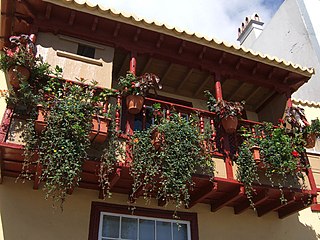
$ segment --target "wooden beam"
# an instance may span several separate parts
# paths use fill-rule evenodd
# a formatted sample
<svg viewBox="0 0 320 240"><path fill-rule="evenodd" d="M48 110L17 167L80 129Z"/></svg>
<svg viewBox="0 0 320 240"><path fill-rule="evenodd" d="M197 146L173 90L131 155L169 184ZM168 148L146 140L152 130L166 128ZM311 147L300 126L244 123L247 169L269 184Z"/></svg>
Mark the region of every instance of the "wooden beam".
<svg viewBox="0 0 320 240"><path fill-rule="evenodd" d="M176 90L179 91L180 91L188 80L191 75L192 75L193 71L192 67L186 74L183 80L181 81Z"/></svg>
<svg viewBox="0 0 320 240"><path fill-rule="evenodd" d="M76 14L76 13L73 9L70 13L69 20L68 21L68 25L71 26L73 25L75 20Z"/></svg>
<svg viewBox="0 0 320 240"><path fill-rule="evenodd" d="M257 66L259 66L258 63L255 63L255 64L252 70L251 75L255 75L256 74L259 67Z"/></svg>
<svg viewBox="0 0 320 240"><path fill-rule="evenodd" d="M236 90L237 91L233 91L235 92L229 97L230 100L234 100L232 99L239 94L239 91L240 93L242 89L245 85L246 87L246 83L242 83Z"/></svg>
<svg viewBox="0 0 320 240"><path fill-rule="evenodd" d="M272 211L276 211L277 210L283 206L281 201L280 199L276 199L275 201L267 205L259 207L256 208L258 217L260 217ZM295 197L294 199L295 193L289 193L291 194L286 194L285 198L287 199L287 203L285 204L290 204L295 201Z"/></svg>
<svg viewBox="0 0 320 240"><path fill-rule="evenodd" d="M198 93L199 95L202 90L203 92L203 88L211 81L213 82L213 77L214 76L210 75L209 76L208 75L204 81L202 81L202 82L198 89L196 91L193 95L194 97L198 95Z"/></svg>
<svg viewBox="0 0 320 240"><path fill-rule="evenodd" d="M167 77L170 72L174 66L174 64L170 63L166 70L162 76L161 78L162 80L162 84L164 81Z"/></svg>
<svg viewBox="0 0 320 240"><path fill-rule="evenodd" d="M275 91L271 91L267 96L264 101L263 101L257 106L255 111L258 112L260 112L265 105L272 100L272 98L278 93Z"/></svg>
<svg viewBox="0 0 320 240"><path fill-rule="evenodd" d="M262 88L261 87L257 87L246 99L246 102L249 102Z"/></svg>
<svg viewBox="0 0 320 240"><path fill-rule="evenodd" d="M158 48L158 50L161 46L164 40L164 36L165 35L161 34L160 33L159 38L156 44L156 48Z"/></svg>
<svg viewBox="0 0 320 240"><path fill-rule="evenodd" d="M256 206L267 200L269 198L268 194L268 190L263 190L262 192L255 196L254 195L252 200L255 206ZM247 198L245 201L234 207L234 212L235 214L239 214L243 212L248 209L251 205L250 201Z"/></svg>
<svg viewBox="0 0 320 240"><path fill-rule="evenodd" d="M198 203L202 201L215 192L219 191L218 190L218 183L216 182L211 183L211 181L207 186L203 187L198 191L194 193L193 194L190 198L190 202L188 206L188 208L191 208Z"/></svg>
<svg viewBox="0 0 320 240"><path fill-rule="evenodd" d="M239 70L242 63L242 59L240 58L239 58L236 65L235 66L235 70Z"/></svg>
<svg viewBox="0 0 320 240"><path fill-rule="evenodd" d="M203 46L201 51L198 57L199 60L202 60L207 49L206 46Z"/></svg>
<svg viewBox="0 0 320 240"><path fill-rule="evenodd" d="M36 17L36 12L29 2L25 1L18 1L18 3L22 4L22 5L29 16L31 16L31 18L35 19Z"/></svg>
<svg viewBox="0 0 320 240"><path fill-rule="evenodd" d="M130 55L131 54L127 54L123 61L121 66L116 76L117 76L117 80L119 78L121 73L129 71Z"/></svg>
<svg viewBox="0 0 320 240"><path fill-rule="evenodd" d="M133 41L136 42L139 40L139 36L141 32L141 28L137 28L136 33L134 37Z"/></svg>
<svg viewBox="0 0 320 240"><path fill-rule="evenodd" d="M141 76L142 74L146 73L147 69L149 68L152 63L152 60L154 60L150 57L144 67L140 73Z"/></svg>
<svg viewBox="0 0 320 240"><path fill-rule="evenodd" d="M186 41L184 40L182 40L181 44L178 51L178 55L181 55L186 45Z"/></svg>
<svg viewBox="0 0 320 240"><path fill-rule="evenodd" d="M51 3L47 3L46 8L45 15L45 17L48 21L51 17L52 7Z"/></svg>
<svg viewBox="0 0 320 240"><path fill-rule="evenodd" d="M237 189L232 192L226 194L226 195L219 199L214 201L211 205L211 211L214 212L231 203L241 198L245 195L245 190L243 186L239 186Z"/></svg>
<svg viewBox="0 0 320 240"><path fill-rule="evenodd" d="M282 219L303 209L307 207L306 203L303 201L307 201L308 200L301 198L303 199L298 199L292 203L290 204L285 205L285 207L280 208L278 211L278 216L281 220Z"/></svg>
<svg viewBox="0 0 320 240"><path fill-rule="evenodd" d="M92 24L91 29L92 32L95 32L97 28L97 26L99 22L99 18L97 17L95 17Z"/></svg>
<svg viewBox="0 0 320 240"><path fill-rule="evenodd" d="M218 61L218 64L221 65L222 64L224 59L226 55L226 54L224 51Z"/></svg>
<svg viewBox="0 0 320 240"><path fill-rule="evenodd" d="M118 22L116 25L116 26L113 32L113 37L117 37L118 36L121 25L122 24Z"/></svg>
<svg viewBox="0 0 320 240"><path fill-rule="evenodd" d="M267 78L270 79L271 79L275 72L275 68L272 68L272 69L269 73Z"/></svg>

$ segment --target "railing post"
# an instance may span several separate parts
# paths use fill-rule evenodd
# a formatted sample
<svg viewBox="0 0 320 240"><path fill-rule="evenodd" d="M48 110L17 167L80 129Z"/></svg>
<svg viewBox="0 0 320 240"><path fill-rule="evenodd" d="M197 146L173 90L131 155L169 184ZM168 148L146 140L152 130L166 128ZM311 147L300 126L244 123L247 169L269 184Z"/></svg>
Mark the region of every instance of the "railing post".
<svg viewBox="0 0 320 240"><path fill-rule="evenodd" d="M219 101L223 100L223 97L221 83L221 75L217 73L215 75L215 89L216 97L217 101Z"/></svg>

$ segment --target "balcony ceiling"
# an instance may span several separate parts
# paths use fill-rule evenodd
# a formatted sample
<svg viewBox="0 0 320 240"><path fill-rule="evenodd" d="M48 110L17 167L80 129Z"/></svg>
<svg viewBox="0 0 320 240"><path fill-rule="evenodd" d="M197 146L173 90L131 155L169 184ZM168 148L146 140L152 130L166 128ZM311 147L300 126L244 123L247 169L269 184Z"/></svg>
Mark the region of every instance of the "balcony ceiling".
<svg viewBox="0 0 320 240"><path fill-rule="evenodd" d="M130 52L137 53L137 73L151 72L159 75L164 86L164 91L189 97L203 99L203 91L207 89L213 90L214 80L221 77L223 96L226 100L240 101L245 100L247 110L259 112L266 104L279 94L289 94L295 91L310 78L313 71L296 65L250 52L234 46L228 46L215 40L207 40L184 32L180 32L176 29L170 30L164 26L146 22L142 24L133 17L125 17L111 11L105 11L101 14L102 9L96 10L99 6L89 7L81 4L77 4L73 1L66 7L55 5L48 1L36 0L2 0L1 35L6 41L11 34L46 32L71 36L89 41L114 47L116 50L114 62L113 77L117 78L125 74L129 66ZM65 1L50 1L64 5Z"/></svg>

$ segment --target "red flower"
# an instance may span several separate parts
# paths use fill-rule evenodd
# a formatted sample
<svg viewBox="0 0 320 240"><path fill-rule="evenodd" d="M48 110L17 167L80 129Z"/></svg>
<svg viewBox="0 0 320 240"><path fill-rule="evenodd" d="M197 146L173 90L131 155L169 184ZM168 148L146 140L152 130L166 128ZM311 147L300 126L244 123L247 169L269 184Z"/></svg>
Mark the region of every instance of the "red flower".
<svg viewBox="0 0 320 240"><path fill-rule="evenodd" d="M294 157L299 157L299 153L295 150L294 151L293 149L292 154Z"/></svg>
<svg viewBox="0 0 320 240"><path fill-rule="evenodd" d="M284 124L284 120L280 118L279 120L278 118L278 123L280 124Z"/></svg>

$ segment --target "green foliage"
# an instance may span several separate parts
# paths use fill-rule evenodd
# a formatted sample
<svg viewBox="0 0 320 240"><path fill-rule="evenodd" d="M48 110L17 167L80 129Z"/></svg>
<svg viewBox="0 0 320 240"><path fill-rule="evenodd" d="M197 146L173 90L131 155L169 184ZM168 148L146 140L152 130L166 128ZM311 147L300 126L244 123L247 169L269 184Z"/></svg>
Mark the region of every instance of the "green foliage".
<svg viewBox="0 0 320 240"><path fill-rule="evenodd" d="M1 53L0 60L0 69L5 71L9 70L9 68L16 65L23 66L31 70L34 66L37 60L32 53L29 53L25 47L20 47L18 51L13 52L12 50L6 48L4 49L4 53Z"/></svg>
<svg viewBox="0 0 320 240"><path fill-rule="evenodd" d="M253 196L253 183L259 183L261 174L265 175L272 185L276 185L282 192L283 186L289 183L289 181L301 179L304 184L304 178L301 169L307 167L303 160L304 149L303 146L304 141L301 133L288 133L285 128L275 127L270 123L265 123L262 125L254 125L255 133L254 135L252 131L245 128L241 128L243 141L239 148L238 156L235 160L237 167L237 177L239 181L244 183L248 197L251 200ZM260 149L260 161L256 162L253 158L252 148L257 145ZM281 199L284 203L286 200L282 193Z"/></svg>
<svg viewBox="0 0 320 240"><path fill-rule="evenodd" d="M304 133L307 134L314 134L318 137L320 137L320 120L317 118L313 120L311 120L311 124L305 128Z"/></svg>
<svg viewBox="0 0 320 240"><path fill-rule="evenodd" d="M187 206L190 200L190 196L189 191L193 186L192 176L198 168L202 168L208 172L213 176L214 168L214 164L210 155L202 150L202 144L199 132L193 122L180 117L176 114L172 114L169 119L163 119L159 125L156 125L145 131L138 131L134 133L131 140L133 159L131 169L131 175L134 181L133 186L133 199L135 192L142 188L144 193L144 197L148 199L153 196L166 202L173 201L177 209L185 204ZM156 149L152 143L151 136L154 131L158 131L162 139L160 148Z"/></svg>

